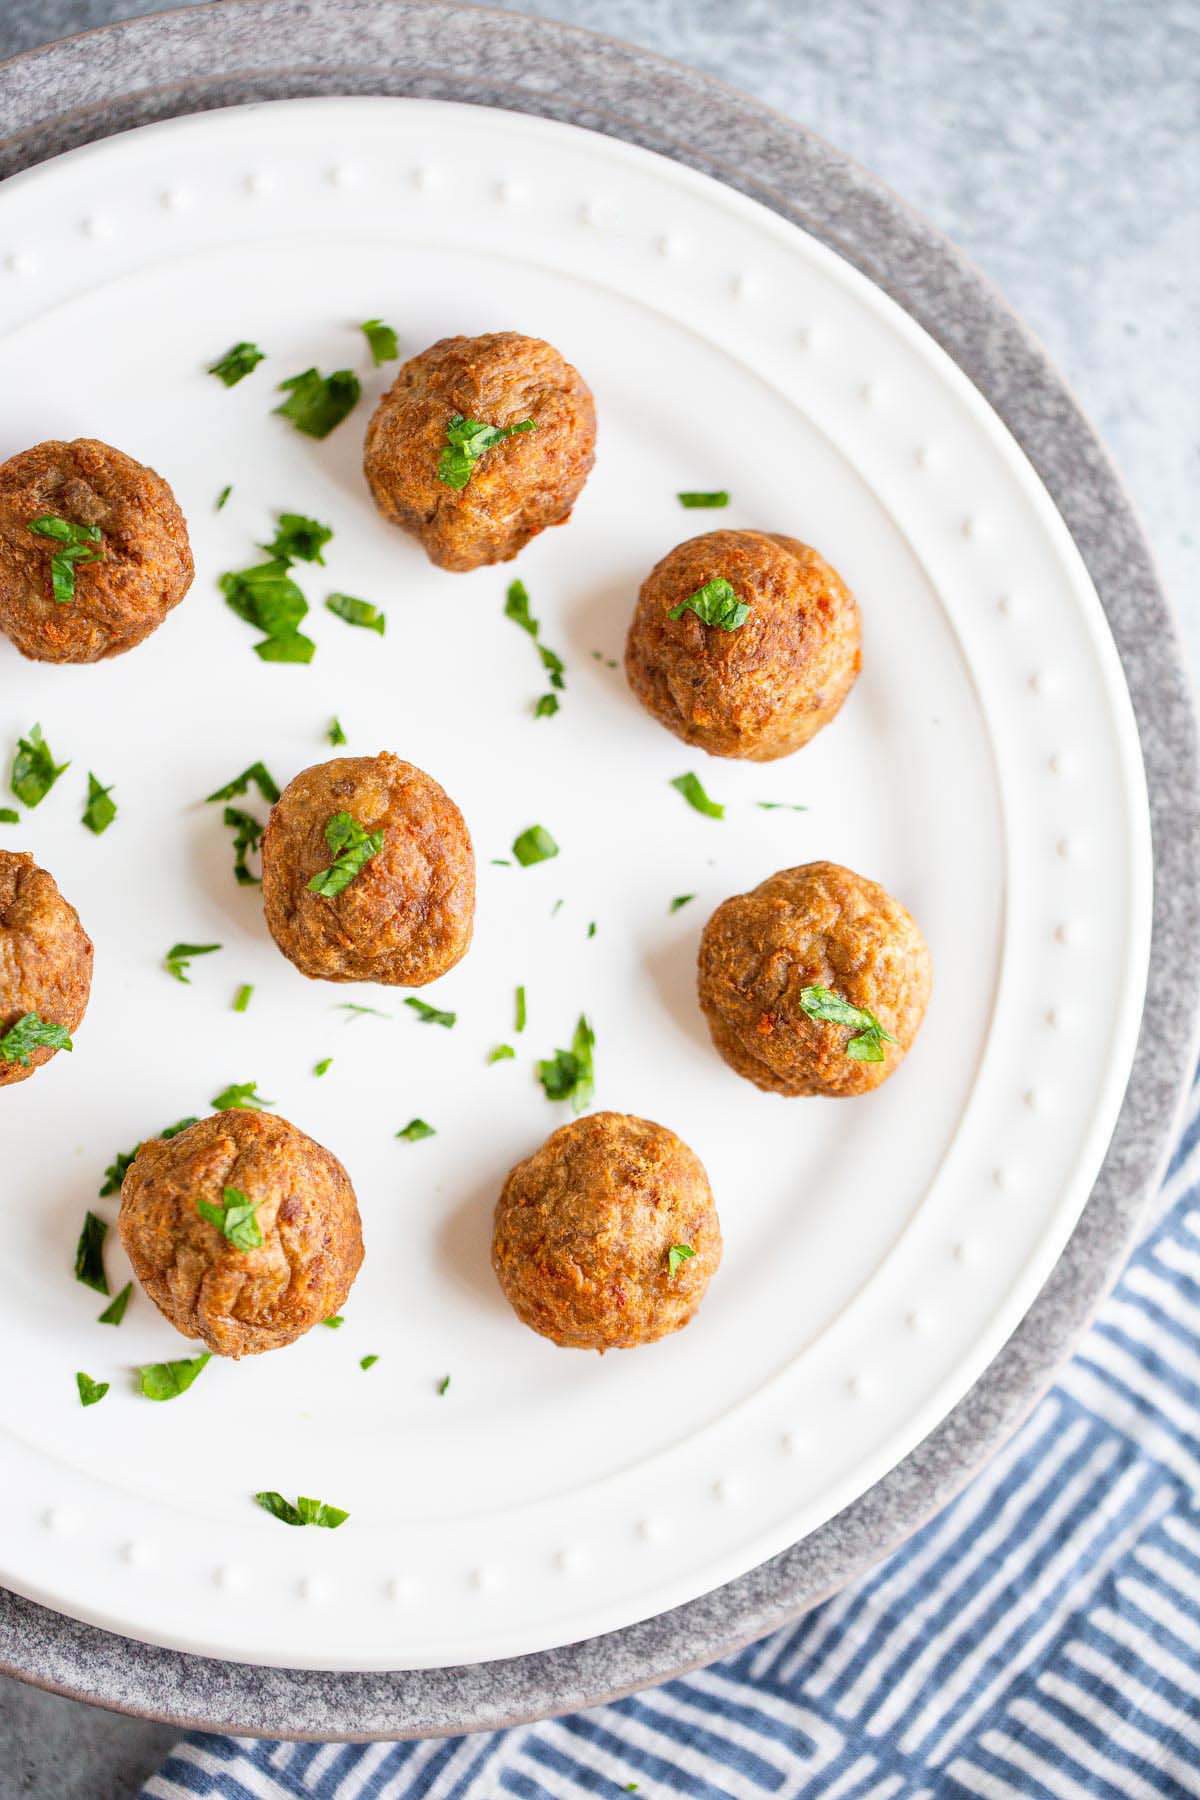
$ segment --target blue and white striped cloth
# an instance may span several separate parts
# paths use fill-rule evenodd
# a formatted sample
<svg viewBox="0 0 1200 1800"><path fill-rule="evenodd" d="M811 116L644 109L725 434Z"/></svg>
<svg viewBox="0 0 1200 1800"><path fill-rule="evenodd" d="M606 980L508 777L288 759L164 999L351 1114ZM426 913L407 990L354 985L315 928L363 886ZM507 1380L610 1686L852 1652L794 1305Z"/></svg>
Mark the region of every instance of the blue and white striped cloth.
<svg viewBox="0 0 1200 1800"><path fill-rule="evenodd" d="M956 1502L874 1572L794 1626L707 1670L573 1717L492 1735L396 1744L319 1745L190 1736L142 1791L154 1800L572 1800L637 1793L638 1800L994 1800L1161 1800L1200 1795L1200 1101L1196 1099L1165 1185L1161 1217L1060 1380L1013 1441Z"/></svg>

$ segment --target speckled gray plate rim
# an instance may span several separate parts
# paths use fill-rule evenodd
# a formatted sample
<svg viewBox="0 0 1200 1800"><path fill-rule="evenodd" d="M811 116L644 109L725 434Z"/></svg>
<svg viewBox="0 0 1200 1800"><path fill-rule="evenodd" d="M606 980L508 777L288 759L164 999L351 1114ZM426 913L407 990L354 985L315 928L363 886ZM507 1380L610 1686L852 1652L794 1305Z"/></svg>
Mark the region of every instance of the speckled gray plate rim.
<svg viewBox="0 0 1200 1800"><path fill-rule="evenodd" d="M190 1727L269 1737L390 1738L490 1729L581 1708L709 1662L797 1617L878 1561L946 1503L1012 1433L1050 1381L1123 1265L1169 1153L1194 1063L1200 1008L1200 789L1191 692L1173 621L1132 507L1102 446L1038 344L961 254L861 168L759 103L653 54L570 27L433 0L223 0L217 4L121 23L28 53L0 67L0 176L141 123L232 104L310 94L416 95L504 107L580 124L670 156L735 187L821 238L898 301L952 356L1008 425L1052 496L1087 564L1116 639L1137 718L1148 782L1154 847L1155 903L1146 1014L1125 1099L1100 1176L1074 1234L1040 1296L999 1356L941 1426L881 1482L803 1542L710 1595L633 1627L543 1654L460 1668L369 1675L262 1669L149 1647L68 1619L0 1590L0 1669L73 1697Z"/></svg>

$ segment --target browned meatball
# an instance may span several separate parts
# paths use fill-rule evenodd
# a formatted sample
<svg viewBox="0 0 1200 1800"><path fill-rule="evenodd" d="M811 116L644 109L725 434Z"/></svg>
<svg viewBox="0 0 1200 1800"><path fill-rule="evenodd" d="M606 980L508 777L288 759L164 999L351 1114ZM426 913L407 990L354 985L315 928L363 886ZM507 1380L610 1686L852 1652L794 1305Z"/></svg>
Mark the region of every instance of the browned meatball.
<svg viewBox="0 0 1200 1800"><path fill-rule="evenodd" d="M0 627L27 658L58 663L90 663L125 652L146 638L184 597L193 579L193 564L185 520L168 484L154 471L98 440L47 441L0 464ZM51 565L64 549L63 542L31 531L32 522L45 518L64 520L70 525L99 528L99 538L84 540L82 547L100 554L71 563L75 591L70 599L55 599Z"/></svg>
<svg viewBox="0 0 1200 1800"><path fill-rule="evenodd" d="M83 1019L89 999L93 962L93 946L74 908L63 898L53 877L34 863L32 855L0 850L0 1043L26 1015L33 1013L45 1024L60 1026L73 1033ZM57 1052L47 1045L22 1050L19 1038L0 1051L0 1086L23 1081Z"/></svg>
<svg viewBox="0 0 1200 1800"><path fill-rule="evenodd" d="M201 1340L213 1354L237 1358L285 1346L342 1308L361 1264L364 1248L355 1194L346 1171L336 1157L283 1118L234 1108L202 1119L174 1137L144 1142L127 1172L121 1190L119 1232L137 1278L158 1309L185 1337ZM250 1220L233 1236L198 1207L254 1206Z"/></svg>
<svg viewBox="0 0 1200 1800"><path fill-rule="evenodd" d="M901 1064L921 1025L931 989L931 961L924 938L910 914L878 884L834 863L816 862L774 874L750 892L726 900L706 923L699 954L699 997L717 1050L731 1067L763 1089L786 1095L854 1096L878 1087ZM871 1028L812 1016L832 1008L813 988L872 1015L895 1042L880 1038ZM879 1060L863 1060L862 1051L883 1052Z"/></svg>
<svg viewBox="0 0 1200 1800"><path fill-rule="evenodd" d="M860 620L855 598L832 567L815 550L793 538L764 532L719 530L682 542L657 564L643 584L627 638L625 668L632 691L655 718L681 739L716 755L768 762L796 751L837 714L860 669ZM706 623L690 608L674 619L670 612L714 580L725 580L749 614L733 630Z"/></svg>
<svg viewBox="0 0 1200 1800"><path fill-rule="evenodd" d="M523 1323L560 1345L588 1349L628 1348L660 1339L690 1323L723 1252L720 1227L706 1172L694 1152L668 1128L637 1117L601 1111L560 1127L507 1177L494 1216L492 1264L508 1300ZM693 1250L692 1257L671 1258L672 1247Z"/></svg>
<svg viewBox="0 0 1200 1800"><path fill-rule="evenodd" d="M272 811L262 846L263 896L268 927L283 953L309 978L336 981L369 981L406 987L421 987L454 968L470 946L474 917L475 869L471 839L458 807L432 777L385 751L374 757L338 758L307 768L291 781ZM361 834L382 834L382 843L338 893L319 893L309 884L336 863L337 820L348 815Z"/></svg>
<svg viewBox="0 0 1200 1800"><path fill-rule="evenodd" d="M512 559L542 529L566 522L593 464L596 428L593 396L578 372L547 342L507 330L482 336L445 338L405 364L371 418L365 442L364 472L381 513L417 537L434 563L455 572ZM447 427L456 416L500 429L532 419L536 429L509 436L474 460L467 484L457 489L439 477L439 465L447 446Z"/></svg>

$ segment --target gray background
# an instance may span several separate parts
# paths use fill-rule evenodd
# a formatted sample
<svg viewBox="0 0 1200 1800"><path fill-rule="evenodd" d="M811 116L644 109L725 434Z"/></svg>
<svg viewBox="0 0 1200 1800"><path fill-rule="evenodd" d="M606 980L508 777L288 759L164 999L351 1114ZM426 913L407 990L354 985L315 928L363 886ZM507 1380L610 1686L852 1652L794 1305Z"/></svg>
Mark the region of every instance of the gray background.
<svg viewBox="0 0 1200 1800"><path fill-rule="evenodd" d="M740 86L822 135L877 173L967 251L1044 341L1124 469L1182 619L1195 667L1200 665L1200 594L1196 590L1197 546L1184 490L1196 493L1200 230L1194 197L1200 189L1200 5L1187 0L832 0L556 0L511 9L558 18L646 45ZM0 1680L0 1794L105 1800L132 1792L174 1734L167 1730L118 1719ZM0 55L113 19L161 9L150 0L0 0Z"/></svg>

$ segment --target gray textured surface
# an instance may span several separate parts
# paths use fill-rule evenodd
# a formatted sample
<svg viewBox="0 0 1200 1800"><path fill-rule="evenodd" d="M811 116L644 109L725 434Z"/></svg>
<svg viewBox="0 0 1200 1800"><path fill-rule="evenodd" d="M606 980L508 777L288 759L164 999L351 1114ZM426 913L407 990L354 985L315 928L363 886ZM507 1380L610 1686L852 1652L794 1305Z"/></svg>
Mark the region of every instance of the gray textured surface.
<svg viewBox="0 0 1200 1800"><path fill-rule="evenodd" d="M487 1695L467 1672L436 1695L420 1680L318 1678L303 1703L285 1681L194 1663L186 1676L161 1652L128 1653L115 1639L63 1637L18 1602L0 1620L0 1657L25 1664L32 1644L40 1678L126 1703L254 1724L267 1718L311 1731L431 1728L579 1701L717 1652L731 1627L751 1637L824 1585L834 1586L917 1520L933 1492L946 1494L1027 1403L1080 1322L1081 1298L1114 1270L1133 1226L1148 1153L1160 1151L1190 1041L1197 924L1191 720L1139 539L1105 467L1023 338L913 222L897 219L872 185L771 134L750 112L693 109L656 93L642 66L610 54L608 99L646 122L638 133L719 167L733 151L749 186L802 216L909 303L989 392L1039 464L1086 553L1122 645L1151 765L1159 871L1156 953L1158 1048L1140 1051L1136 1095L1072 1253L989 1379L911 1462L816 1539L715 1598L612 1641L493 1670ZM775 100L872 164L979 256L1069 367L1131 469L1162 546L1185 577L1186 367L1196 341L1183 330L1195 147L1188 134L1185 11L1167 6L972 8L842 5L833 18L793 5L651 8L593 0L570 15L692 58ZM80 1728L71 1719L47 1742L42 1785L0 1792L122 1792L100 1771L75 1789L47 1760ZM597 92L562 63L537 72L541 106L571 114L571 92ZM26 70L19 97L0 80L0 105L36 118L37 83ZM41 36L82 15L59 4L35 9ZM98 94L107 72L95 47L86 60ZM393 13L375 47L395 46L398 14ZM528 54L513 59L514 82L532 67ZM336 34L324 33L323 54L337 58ZM0 30L26 16L10 6ZM0 1771L20 1768L0 1749ZM233 58L244 68L259 44Z"/></svg>

